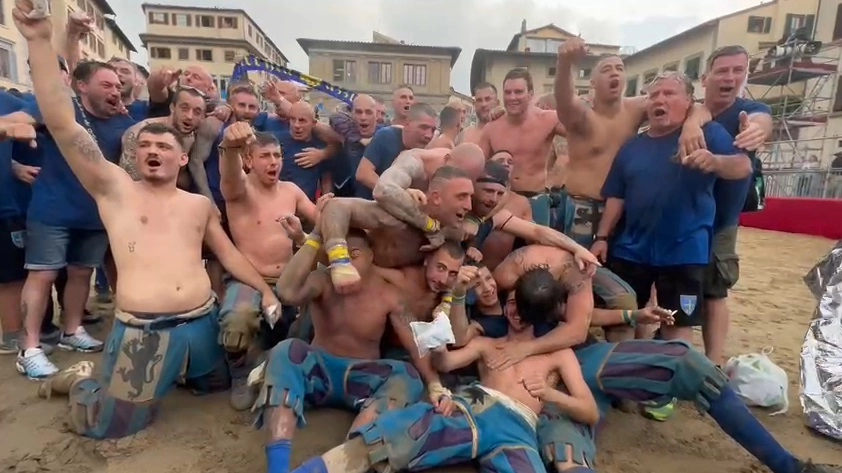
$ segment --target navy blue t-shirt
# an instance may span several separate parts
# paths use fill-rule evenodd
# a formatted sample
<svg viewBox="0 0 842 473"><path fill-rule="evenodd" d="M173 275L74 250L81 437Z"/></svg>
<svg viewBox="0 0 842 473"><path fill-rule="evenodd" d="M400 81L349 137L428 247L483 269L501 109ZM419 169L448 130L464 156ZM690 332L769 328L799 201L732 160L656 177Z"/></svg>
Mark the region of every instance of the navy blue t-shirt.
<svg viewBox="0 0 842 473"><path fill-rule="evenodd" d="M714 226L714 231L727 227L736 226L739 222L739 216L744 207L745 201L754 180L753 175L741 180L732 180L718 179L715 184L714 191L716 202L716 216ZM771 114L771 109L767 104L751 100L737 98L734 104L716 116L714 120L723 126L727 132L736 137L740 131L739 114L744 111L749 115L759 113ZM748 154L756 171L759 166L755 151Z"/></svg>
<svg viewBox="0 0 842 473"><path fill-rule="evenodd" d="M99 230L103 228L94 200L82 186L61 154L56 143L47 130L38 131L38 150L42 156L41 172L32 187L32 197L28 211L28 219L48 225L77 229ZM107 160L115 164L119 163L122 147L121 139L126 130L136 123L130 116L120 115L107 119L98 118L88 113L84 113L76 106L76 121L84 127L86 115L100 149ZM31 115L41 124L42 118L35 109Z"/></svg>
<svg viewBox="0 0 842 473"><path fill-rule="evenodd" d="M371 162L374 166L376 173L380 175L389 168L400 153L405 150L403 143L402 133L403 129L396 127L386 127L376 132L370 143L366 148L363 156ZM356 193L358 198L373 199L372 190L360 183L356 183Z"/></svg>
<svg viewBox="0 0 842 473"><path fill-rule="evenodd" d="M16 217L22 215L22 209L19 205L18 192L19 184L27 185L15 179L12 169L12 164L14 145L13 141L2 141L0 144L0 218ZM19 98L4 91L0 91L0 115L5 115L25 109L25 102ZM29 147L29 142L24 144Z"/></svg>
<svg viewBox="0 0 842 473"><path fill-rule="evenodd" d="M225 123L214 141L207 159L204 164L209 188L216 204L222 209L224 208L224 199L222 195L220 185L221 181L220 164L220 159L218 147L221 144L224 131L229 124Z"/></svg>
<svg viewBox="0 0 842 473"><path fill-rule="evenodd" d="M315 166L308 168L304 168L295 163L295 155L301 152L306 148L314 148L321 149L325 148L325 143L313 137L308 141L301 141L293 140L290 134L290 138L287 143L282 143L283 151L283 155L282 166L280 174L280 180L294 183L300 188L309 199L315 202L317 193L320 187L321 179L325 172L330 161L324 161Z"/></svg>
<svg viewBox="0 0 842 473"><path fill-rule="evenodd" d="M660 267L665 266L708 263L716 208L713 189L717 176L682 166L677 160L680 129L664 137L654 138L642 133L625 143L616 157L602 189L602 197L624 199L625 224L616 236L610 251L616 257L636 263ZM733 146L733 139L719 123L711 122L703 128L708 150L715 155L736 155L740 152Z"/></svg>
<svg viewBox="0 0 842 473"><path fill-rule="evenodd" d="M135 122L139 122L145 120L150 117L150 110L149 101L136 100L127 107L128 114Z"/></svg>

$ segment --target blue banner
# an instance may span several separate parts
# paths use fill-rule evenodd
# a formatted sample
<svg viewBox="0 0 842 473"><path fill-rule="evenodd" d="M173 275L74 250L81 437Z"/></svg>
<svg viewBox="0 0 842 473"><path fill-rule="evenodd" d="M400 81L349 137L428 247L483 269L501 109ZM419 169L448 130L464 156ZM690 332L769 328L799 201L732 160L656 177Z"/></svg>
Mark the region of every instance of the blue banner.
<svg viewBox="0 0 842 473"><path fill-rule="evenodd" d="M250 55L235 65L234 70L232 74L231 83L235 83L239 81L248 81L248 72L261 72L270 74L281 80L297 82L309 88L326 94L334 98L350 105L357 96L354 92L333 85L323 80L280 65L269 62Z"/></svg>

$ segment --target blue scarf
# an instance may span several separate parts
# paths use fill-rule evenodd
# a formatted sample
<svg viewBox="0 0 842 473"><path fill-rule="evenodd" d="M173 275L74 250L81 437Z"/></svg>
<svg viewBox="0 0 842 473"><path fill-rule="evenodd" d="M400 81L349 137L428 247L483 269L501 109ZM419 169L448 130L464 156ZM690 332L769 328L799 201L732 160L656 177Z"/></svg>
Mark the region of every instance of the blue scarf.
<svg viewBox="0 0 842 473"><path fill-rule="evenodd" d="M333 85L323 80L280 65L275 64L258 58L253 55L250 55L235 65L232 75L231 82L235 83L239 81L248 81L248 72L265 72L273 75L281 80L293 81L305 85L311 89L324 93L334 98L350 105L357 96L354 92Z"/></svg>

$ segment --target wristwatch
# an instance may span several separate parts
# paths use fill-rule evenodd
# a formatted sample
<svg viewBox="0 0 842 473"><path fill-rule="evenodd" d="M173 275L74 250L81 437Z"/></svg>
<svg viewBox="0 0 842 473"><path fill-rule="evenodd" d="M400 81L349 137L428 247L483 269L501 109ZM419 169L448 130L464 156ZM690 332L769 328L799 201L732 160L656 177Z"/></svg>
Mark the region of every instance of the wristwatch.
<svg viewBox="0 0 842 473"><path fill-rule="evenodd" d="M598 242L598 241L602 241L607 242L608 238L608 236L596 235L598 236L595 236L594 240Z"/></svg>

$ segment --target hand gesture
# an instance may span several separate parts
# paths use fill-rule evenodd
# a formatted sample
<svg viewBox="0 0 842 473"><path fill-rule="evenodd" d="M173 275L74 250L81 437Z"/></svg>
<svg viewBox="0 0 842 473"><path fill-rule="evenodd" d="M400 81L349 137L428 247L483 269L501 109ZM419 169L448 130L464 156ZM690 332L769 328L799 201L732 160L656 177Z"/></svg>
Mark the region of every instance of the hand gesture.
<svg viewBox="0 0 842 473"><path fill-rule="evenodd" d="M223 148L234 149L244 148L254 142L255 138L254 131L249 123L245 122L236 122L226 128L223 135L222 146Z"/></svg>
<svg viewBox="0 0 842 473"><path fill-rule="evenodd" d="M597 267L601 266L601 264L598 257L590 251L583 247L580 247L574 254L574 259L580 271L592 277L595 273Z"/></svg>
<svg viewBox="0 0 842 473"><path fill-rule="evenodd" d="M766 140L766 132L761 126L756 123L749 121L749 115L744 111L739 113L740 132L736 137L734 144L738 149L749 151L755 151L762 147Z"/></svg>
<svg viewBox="0 0 842 473"><path fill-rule="evenodd" d="M577 62L586 57L589 52L589 49L585 42L579 37L576 37L565 40L558 50L558 60L565 60L573 63Z"/></svg>
<svg viewBox="0 0 842 473"><path fill-rule="evenodd" d="M80 39L89 33L93 32L94 28L94 20L83 12L77 11L69 13L68 17L67 32L69 36Z"/></svg>
<svg viewBox="0 0 842 473"><path fill-rule="evenodd" d="M182 70L173 70L169 68L163 68L149 74L151 75L147 80L147 89L153 91L163 91L168 89L178 80L182 73Z"/></svg>
<svg viewBox="0 0 842 473"><path fill-rule="evenodd" d="M457 275L455 284L452 292L458 296L464 296L467 291L475 282L478 277L478 267L467 265L461 267Z"/></svg>
<svg viewBox="0 0 842 473"><path fill-rule="evenodd" d="M699 149L686 156L681 160L681 164L691 168L699 170L706 173L712 173L716 171L719 163L718 159L709 151L705 149Z"/></svg>
<svg viewBox="0 0 842 473"><path fill-rule="evenodd" d="M277 223L280 223L290 239L295 242L299 241L304 237L304 233L300 219L294 215L289 215L279 218Z"/></svg>
<svg viewBox="0 0 842 473"><path fill-rule="evenodd" d="M417 189L406 189L406 192L413 200L419 207L421 207L427 204L427 198L426 193Z"/></svg>
<svg viewBox="0 0 842 473"><path fill-rule="evenodd" d="M28 141L33 149L37 146L36 137L36 132L34 128L31 124L23 123L5 123L0 126L0 141L8 140L23 141Z"/></svg>
<svg viewBox="0 0 842 473"><path fill-rule="evenodd" d="M608 247L607 242L603 240L596 240L592 245L590 251L599 261L603 262L607 262Z"/></svg>
<svg viewBox="0 0 842 473"><path fill-rule="evenodd" d="M276 322L280 319L282 311L282 306L277 297L272 291L262 294L261 304L263 317L270 326L270 327L274 328Z"/></svg>
<svg viewBox="0 0 842 473"><path fill-rule="evenodd" d="M259 88L262 97L268 101L274 103L276 103L281 100L282 96L277 86L277 78L271 77L264 82Z"/></svg>
<svg viewBox="0 0 842 473"><path fill-rule="evenodd" d="M483 257L483 254L477 248L473 247L469 247L466 251L466 257L471 260L478 263L482 261Z"/></svg>
<svg viewBox="0 0 842 473"><path fill-rule="evenodd" d="M536 373L529 373L521 379L521 383L531 396L542 401L544 401L550 392L554 388L548 385L547 382L546 377Z"/></svg>
<svg viewBox="0 0 842 473"><path fill-rule="evenodd" d="M211 117L215 118L221 122L226 123L229 119L233 113L232 108L226 104L227 105L221 105L215 108L211 113L207 114L207 117Z"/></svg>
<svg viewBox="0 0 842 473"><path fill-rule="evenodd" d="M13 163L12 168L14 174L17 179L25 183L29 184L33 184L39 173L41 169L40 167L30 166L17 163Z"/></svg>
<svg viewBox="0 0 842 473"><path fill-rule="evenodd" d="M661 323L668 325L674 325L674 313L673 311L656 306L648 306L642 309L633 311L630 318L638 325L649 325Z"/></svg>
<svg viewBox="0 0 842 473"><path fill-rule="evenodd" d="M512 342L499 342L495 347L495 352L488 357L486 363L489 369L498 370L504 370L518 363L529 356L526 345L522 343Z"/></svg>
<svg viewBox="0 0 842 473"><path fill-rule="evenodd" d="M49 40L52 36L52 23L48 17L38 18L30 18L30 14L34 12L34 6L31 0L15 0L15 6L12 13L14 22L21 34L26 40L31 41L41 39Z"/></svg>
<svg viewBox="0 0 842 473"><path fill-rule="evenodd" d="M294 155L295 163L299 166L306 169L311 168L319 164L327 158L327 154L324 150L311 147L302 149L302 151Z"/></svg>
<svg viewBox="0 0 842 473"><path fill-rule="evenodd" d="M420 248L420 251L425 252L430 252L435 250L441 247L445 242L446 238L443 232L439 229L431 232L425 232L425 236L429 242Z"/></svg>

